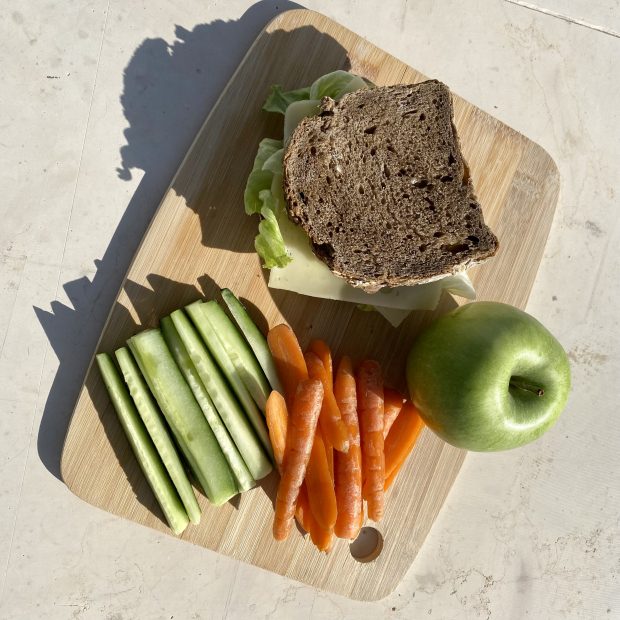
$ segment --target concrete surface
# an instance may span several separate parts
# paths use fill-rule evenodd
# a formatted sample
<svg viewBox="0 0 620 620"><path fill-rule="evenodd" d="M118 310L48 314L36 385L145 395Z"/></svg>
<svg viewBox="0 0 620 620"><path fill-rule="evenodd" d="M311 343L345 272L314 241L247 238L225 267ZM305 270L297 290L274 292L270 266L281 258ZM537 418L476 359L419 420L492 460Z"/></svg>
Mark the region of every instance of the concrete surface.
<svg viewBox="0 0 620 620"><path fill-rule="evenodd" d="M208 110L260 28L276 13L296 5L288 2L91 0L84 2L26 0L20 3L1 2L0 41L3 74L0 92L0 292L0 618L14 619L329 618L620 618L620 479L620 427L618 378L620 370L618 193L620 189L620 72L620 3L616 0L591 3L580 0L525 2L517 0L385 0L381 2L309 0L306 7L321 11L451 88L544 146L556 160L562 175L561 200L528 310L552 330L568 350L573 366L574 389L567 410L553 431L529 447L495 456L471 454L419 557L395 592L380 602L365 604L330 595L120 520L76 500L57 477L59 455L70 412L101 327L129 261L159 199Z"/></svg>

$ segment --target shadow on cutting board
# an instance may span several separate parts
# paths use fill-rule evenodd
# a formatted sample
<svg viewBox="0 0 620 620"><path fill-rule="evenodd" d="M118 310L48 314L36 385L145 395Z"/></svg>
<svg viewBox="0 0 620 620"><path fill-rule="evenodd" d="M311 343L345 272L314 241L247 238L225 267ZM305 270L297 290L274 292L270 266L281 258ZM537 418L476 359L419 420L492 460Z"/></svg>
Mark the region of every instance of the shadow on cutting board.
<svg viewBox="0 0 620 620"><path fill-rule="evenodd" d="M94 373L90 373L86 380L85 385L101 421L107 438L114 451L116 457L125 474L137 501L144 506L164 524L166 524L164 515L136 460L128 441L118 421L107 393L102 383Z"/></svg>
<svg viewBox="0 0 620 620"><path fill-rule="evenodd" d="M152 273L147 278L149 286L144 286L130 280L125 281L123 289L131 305L135 309L138 316L138 322L134 321L127 310L118 303L114 311L124 313L125 318L119 340L109 347L102 347L110 352L123 344L123 339L145 328L158 326L160 317L169 314L178 307L186 305L200 297L198 289L194 286L174 281ZM106 391L96 372L87 375L85 386L100 418L103 429L119 463L125 474L137 501L143 505L166 526L166 519L133 454L128 441L115 413ZM190 474L190 477L197 492L204 494L199 484ZM238 508L239 496L230 499L231 506ZM160 314L154 313L151 308L159 308Z"/></svg>
<svg viewBox="0 0 620 620"><path fill-rule="evenodd" d="M265 0L255 4L237 20L200 24L190 29L176 26L176 40L171 43L161 38L145 40L135 51L124 72L124 91L120 101L130 126L124 131L128 143L120 150L119 178L129 180L135 171L143 171L143 177L116 229L102 258L94 261L97 270L93 278L83 277L63 284L70 305L52 300L50 310L34 307L35 312L59 361L59 366L44 408L38 434L38 454L45 467L60 479L60 459L66 430L89 363L108 315L132 258L164 192L202 123L250 45L268 21L276 15L300 5L287 1ZM133 322L126 309L116 303L114 311L124 325L131 326ZM202 216L203 243L219 243L205 227ZM335 56L344 56L344 50L337 42L329 40ZM256 222L250 218L241 217L241 223L255 230ZM242 153L250 165L255 153ZM279 31L270 36L287 38L287 33ZM252 252L252 245L237 250ZM108 424L118 424L113 415ZM178 297L175 308L184 303ZM189 208L198 209L190 199ZM275 125L276 119L266 121Z"/></svg>

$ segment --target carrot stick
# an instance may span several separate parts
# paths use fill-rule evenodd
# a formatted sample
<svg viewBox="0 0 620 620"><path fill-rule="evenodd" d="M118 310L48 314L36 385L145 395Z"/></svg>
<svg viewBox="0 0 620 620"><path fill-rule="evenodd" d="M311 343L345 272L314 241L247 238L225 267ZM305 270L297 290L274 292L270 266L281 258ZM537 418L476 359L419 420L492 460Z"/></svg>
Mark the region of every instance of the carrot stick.
<svg viewBox="0 0 620 620"><path fill-rule="evenodd" d="M288 420L288 414L285 400L281 394L274 390L270 394L266 402L266 420L268 428L270 441L272 446L274 457L278 469L281 473L283 459L285 450Z"/></svg>
<svg viewBox="0 0 620 620"><path fill-rule="evenodd" d="M311 379L321 380L324 390L324 397L319 422L322 434L336 450L343 452L348 451L348 434L346 426L343 421L333 391L328 373L320 359L317 355L310 351L305 354L305 360L308 373Z"/></svg>
<svg viewBox="0 0 620 620"><path fill-rule="evenodd" d="M386 438L384 447L385 453L385 465L386 489L391 483L395 475L402 466L412 449L424 426L423 422L416 409L412 403L406 402L393 424L391 429ZM386 482L391 478L389 485Z"/></svg>
<svg viewBox="0 0 620 620"><path fill-rule="evenodd" d="M392 472L389 476L386 477L384 485L384 491L387 491L392 485L397 475L405 461L402 461Z"/></svg>
<svg viewBox="0 0 620 620"><path fill-rule="evenodd" d="M316 354L320 359L322 361L323 365L327 372L333 387L333 369L331 352L327 344L323 340L315 339L309 343L308 350Z"/></svg>
<svg viewBox="0 0 620 620"><path fill-rule="evenodd" d="M327 382L333 392L333 368L331 352L325 341L318 339L313 339L309 345L308 350L319 357L327 374ZM324 432L323 437L330 472L333 482L334 478L334 448ZM323 541L328 533L322 531ZM321 424L321 418L319 418L319 424ZM320 544L316 545L320 548Z"/></svg>
<svg viewBox="0 0 620 620"><path fill-rule="evenodd" d="M315 443L315 433L323 397L323 388L320 381L306 379L299 384L295 396L287 429L285 450L282 465L282 473L277 493L273 529L273 535L276 540L283 540L287 538L291 528L300 488L304 479L312 450Z"/></svg>
<svg viewBox="0 0 620 620"><path fill-rule="evenodd" d="M345 454L336 452L334 462L335 490L337 505L337 519L334 530L338 538L355 539L359 533L363 519L362 482L362 458L360 444L360 436L357 411L356 383L350 358L345 356L341 360L337 370L334 386L334 393L344 421L347 427L349 439L349 451Z"/></svg>
<svg viewBox="0 0 620 620"><path fill-rule="evenodd" d="M333 544L334 534L334 530L321 527L313 515L311 510L305 481L301 488L298 503L298 509L296 515L302 526L310 535L312 541L319 551L325 552L329 552ZM328 466L329 464L329 452L326 445L326 450L328 458ZM331 452L333 456L333 448ZM320 432L317 428L317 433Z"/></svg>
<svg viewBox="0 0 620 620"><path fill-rule="evenodd" d="M333 392L333 368L331 352L325 341L318 339L313 339L308 346L308 350L319 357L327 374L327 382ZM325 433L323 433L323 438L325 445L326 453L332 481L334 480L334 448ZM319 424L321 424L321 418L319 418Z"/></svg>
<svg viewBox="0 0 620 620"><path fill-rule="evenodd" d="M306 533L310 534L317 526L310 507L306 484L303 482L300 488L295 515L296 518L301 527L305 530Z"/></svg>
<svg viewBox="0 0 620 620"><path fill-rule="evenodd" d="M329 529L323 528L314 517L311 510L307 493L306 483L304 482L303 490L306 490L306 500L308 508L307 520L308 530L312 541L319 551L328 553L333 544L334 535L334 531L333 527ZM328 468L330 474L332 485L334 481L334 449L324 436L323 437ZM315 433L322 435L320 427Z"/></svg>
<svg viewBox="0 0 620 620"><path fill-rule="evenodd" d="M307 468L305 480L311 511L319 526L325 530L333 529L337 516L337 510L334 486L330 475L324 443L320 432L316 432Z"/></svg>
<svg viewBox="0 0 620 620"><path fill-rule="evenodd" d="M274 359L278 375L283 385L285 399L290 411L294 401L298 384L308 378L308 372L300 345L292 329L287 324L280 324L270 330L267 337L269 348Z"/></svg>
<svg viewBox="0 0 620 620"><path fill-rule="evenodd" d="M394 421L402 409L405 398L396 390L389 388L384 388L384 427L383 434L385 439Z"/></svg>
<svg viewBox="0 0 620 620"><path fill-rule="evenodd" d="M384 406L383 380L380 366L376 361L366 360L358 367L357 380L357 388L359 419L362 453L363 483L362 494L368 505L368 517L377 522L383 517L384 504L385 460L383 430Z"/></svg>
<svg viewBox="0 0 620 620"><path fill-rule="evenodd" d="M328 552L332 547L334 536L334 529L324 529L315 521L310 532L311 540L320 551Z"/></svg>

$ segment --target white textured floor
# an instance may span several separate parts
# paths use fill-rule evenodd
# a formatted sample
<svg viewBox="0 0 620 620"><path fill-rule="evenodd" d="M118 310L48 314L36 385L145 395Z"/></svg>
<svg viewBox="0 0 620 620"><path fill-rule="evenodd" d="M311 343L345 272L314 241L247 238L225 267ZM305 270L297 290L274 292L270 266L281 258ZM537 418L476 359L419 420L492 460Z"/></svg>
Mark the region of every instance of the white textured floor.
<svg viewBox="0 0 620 620"><path fill-rule="evenodd" d="M295 6L290 2L121 0L18 2L0 1L0 189L0 555L0 618L92 619L339 618L620 618L620 394L619 255L618 202L620 190L620 3L616 0L543 0L531 3L518 0L385 0L381 2L309 0L307 6L325 13L427 74L447 82L453 90L543 145L557 161L563 179L560 203L528 310L546 324L566 346L573 364L574 389L568 408L555 429L535 444L511 453L469 456L453 490L416 562L395 592L378 603L360 603L321 592L112 517L75 499L57 478L60 446L83 373L126 266L160 197L204 117L259 29L277 12Z"/></svg>

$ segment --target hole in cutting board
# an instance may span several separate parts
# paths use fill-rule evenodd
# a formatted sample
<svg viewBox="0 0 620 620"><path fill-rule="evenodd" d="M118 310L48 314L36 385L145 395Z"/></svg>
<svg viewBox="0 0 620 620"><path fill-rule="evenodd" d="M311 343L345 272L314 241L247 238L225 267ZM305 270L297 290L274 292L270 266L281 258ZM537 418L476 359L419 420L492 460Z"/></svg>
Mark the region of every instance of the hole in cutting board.
<svg viewBox="0 0 620 620"><path fill-rule="evenodd" d="M383 548L383 536L378 530L373 527L365 527L360 530L359 536L350 545L350 552L353 558L359 562L365 563L373 561L379 556Z"/></svg>

